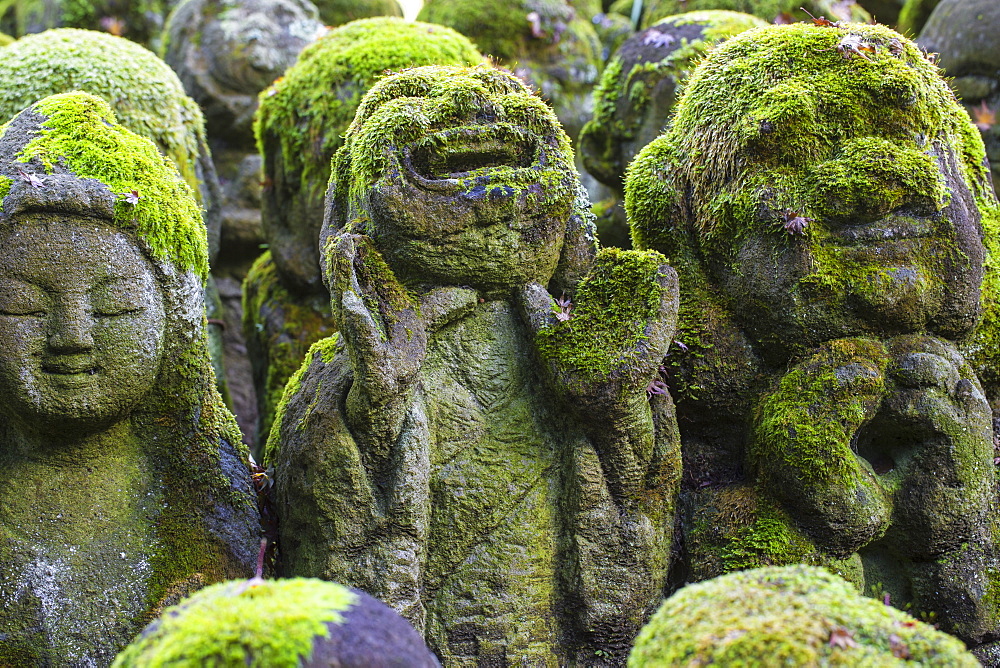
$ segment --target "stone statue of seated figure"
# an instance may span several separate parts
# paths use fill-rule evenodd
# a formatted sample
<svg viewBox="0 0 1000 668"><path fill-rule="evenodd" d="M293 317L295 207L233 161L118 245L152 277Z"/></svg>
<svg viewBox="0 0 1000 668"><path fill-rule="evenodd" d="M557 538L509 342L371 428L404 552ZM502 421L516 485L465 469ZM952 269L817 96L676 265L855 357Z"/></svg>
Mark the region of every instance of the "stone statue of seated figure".
<svg viewBox="0 0 1000 668"><path fill-rule="evenodd" d="M0 184L4 195L0 215L0 484L0 665L106 665L161 608L203 585L252 572L258 527L245 450L233 420L219 398L208 357L202 287L207 271L207 235L190 189L152 143L119 126L106 101L80 92L46 97L9 121L0 140Z"/></svg>
<svg viewBox="0 0 1000 668"><path fill-rule="evenodd" d="M756 29L737 36L709 55L689 80L670 128L638 155L626 181L626 203L638 247L659 249L677 267L682 295L679 340L687 346L665 360L684 442L687 565L694 580L755 566L800 562L823 563L865 587L868 593L934 618L943 628L974 643L1000 629L1000 614L988 595L997 572L992 513L996 501L993 412L999 397L995 356L997 281L989 258L997 253L997 206L978 134L934 66L914 44L884 26L851 24L835 27L809 23Z"/></svg>
<svg viewBox="0 0 1000 668"><path fill-rule="evenodd" d="M267 460L275 464L283 552L289 572L349 583L387 602L410 620L445 664L463 662L548 664L622 662L642 622L663 593L670 552L680 447L668 396L647 393L673 334L676 309L675 275L656 252L596 250L589 216L566 137L549 108L514 77L497 69L433 66L408 70L377 83L366 96L335 160L321 245L338 335L316 343L286 390L268 446Z"/></svg>

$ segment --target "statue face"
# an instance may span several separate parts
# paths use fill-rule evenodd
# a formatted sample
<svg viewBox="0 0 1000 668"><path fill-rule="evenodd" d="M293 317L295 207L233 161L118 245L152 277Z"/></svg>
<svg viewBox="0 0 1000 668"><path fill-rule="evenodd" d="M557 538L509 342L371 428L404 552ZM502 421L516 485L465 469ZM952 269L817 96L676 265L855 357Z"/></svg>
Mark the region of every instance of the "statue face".
<svg viewBox="0 0 1000 668"><path fill-rule="evenodd" d="M722 250L718 244L709 252L711 268L746 330L773 352L816 345L823 340L861 334L889 335L928 330L953 339L972 329L978 319L984 256L979 213L969 187L958 170L958 158L948 146L872 136L844 138L844 152L812 163L794 183L765 170L745 194L755 201L756 215L775 223L772 228L748 235ZM782 207L783 190L797 188L806 193L813 219L796 221L797 212ZM853 166L856 176L873 188L871 196L852 190L859 182L849 174ZM865 171L868 166L888 163L890 172ZM892 199L880 200L881 193L894 192ZM799 232L795 223L806 224Z"/></svg>
<svg viewBox="0 0 1000 668"><path fill-rule="evenodd" d="M35 431L76 430L85 433L102 430L125 418L152 387L158 374L163 345L165 318L162 296L150 263L127 236L105 224L92 219L54 214L33 215L3 239L0 257L0 409L20 427Z"/></svg>
<svg viewBox="0 0 1000 668"><path fill-rule="evenodd" d="M364 195L363 209L371 224L371 236L391 267L401 277L423 283L468 285L486 290L505 289L534 280L546 283L554 272L561 251L567 223L574 208L578 182L563 131L542 102L511 81L506 92L490 91L471 75L444 80L426 97L404 97L386 102L367 117L353 145L375 153L375 159L385 165ZM372 157L351 153L354 160L372 161ZM487 72L484 77L506 76Z"/></svg>

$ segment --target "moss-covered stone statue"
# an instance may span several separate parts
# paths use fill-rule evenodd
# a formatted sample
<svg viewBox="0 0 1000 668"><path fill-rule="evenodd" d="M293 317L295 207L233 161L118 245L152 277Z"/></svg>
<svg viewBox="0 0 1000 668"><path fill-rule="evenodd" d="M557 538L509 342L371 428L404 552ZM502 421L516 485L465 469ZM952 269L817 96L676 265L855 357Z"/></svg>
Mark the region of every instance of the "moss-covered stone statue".
<svg viewBox="0 0 1000 668"><path fill-rule="evenodd" d="M448 26L469 37L483 53L491 56L537 90L541 96L550 103L571 140L575 141L584 124L591 118L593 109L592 92L603 65L601 42L589 17L578 13L571 2L562 0L427 0L418 16L420 20Z"/></svg>
<svg viewBox="0 0 1000 668"><path fill-rule="evenodd" d="M316 579L300 578L265 580L257 579L216 583L166 611L146 628L115 660L113 668L145 668L149 666L191 665L206 666L265 666L269 668L363 668L436 668L440 665L411 625L391 608L361 591Z"/></svg>
<svg viewBox="0 0 1000 668"><path fill-rule="evenodd" d="M329 306L329 297L322 282L317 241L323 218L324 195L330 172L330 162L364 94L383 73L428 64L473 65L483 60L468 39L447 28L394 18L360 20L335 29L305 50L295 66L262 95L256 130L264 165L263 228L270 249L254 263L244 284L244 328L258 396L258 443L262 446L266 440L278 401L289 377L300 366L311 343L334 332Z"/></svg>
<svg viewBox="0 0 1000 668"><path fill-rule="evenodd" d="M207 273L207 238L192 191L151 142L123 128L105 101L82 92L45 97L0 129L0 372L0 592L0 665L106 665L162 607L207 584L252 573L259 530L245 451L234 421L219 397L207 350L202 286Z"/></svg>
<svg viewBox="0 0 1000 668"><path fill-rule="evenodd" d="M883 603L861 595L851 584L821 568L806 566L766 567L727 575L706 582L688 585L666 600L637 639L627 665L631 668L690 665L898 666L911 665L972 668L981 664L957 639Z"/></svg>
<svg viewBox="0 0 1000 668"><path fill-rule="evenodd" d="M996 498L993 415L1000 397L995 356L997 280L993 264L998 236L997 206L978 133L933 64L916 45L886 27L855 24L833 27L809 23L753 29L714 49L690 77L668 130L635 158L626 180L626 201L636 246L663 251L680 274L679 346L664 362L682 430L685 464L685 535L690 579L701 579L744 567L801 562L826 564L874 594L938 620L944 628L974 643L1000 630L993 527Z"/></svg>
<svg viewBox="0 0 1000 668"><path fill-rule="evenodd" d="M1000 4L986 0L943 0L928 20L917 41L923 49L939 54L940 65L951 79L951 85L980 130L991 166L994 189L1000 187L1000 72L1000 34L996 31L1000 21Z"/></svg>
<svg viewBox="0 0 1000 668"><path fill-rule="evenodd" d="M568 139L546 104L503 70L421 67L384 79L368 92L336 158L324 231L325 267L339 334L316 343L286 390L268 446L267 461L274 464L284 560L289 573L342 581L378 597L409 618L445 664L599 665L623 660L635 634L664 590L680 456L672 404L653 379L674 331L675 276L656 252L596 250Z"/></svg>
<svg viewBox="0 0 1000 668"><path fill-rule="evenodd" d="M726 10L751 14L772 23L786 23L806 18L805 10L818 18L822 16L831 21L868 21L872 18L863 7L854 0L809 0L805 2L801 0L644 0L641 9L641 27L648 27L666 17L690 11L709 10ZM613 11L631 15L633 7L633 0L616 0L611 7Z"/></svg>
<svg viewBox="0 0 1000 668"><path fill-rule="evenodd" d="M586 170L612 190L612 201L600 203L596 208L607 215L598 215L597 224L602 244L628 247L629 234L622 202L626 166L642 148L660 134L674 105L680 84L709 49L720 41L751 28L765 25L764 21L748 14L719 10L684 13L665 18L628 39L609 62L594 93L594 117L584 127L580 135L579 148Z"/></svg>

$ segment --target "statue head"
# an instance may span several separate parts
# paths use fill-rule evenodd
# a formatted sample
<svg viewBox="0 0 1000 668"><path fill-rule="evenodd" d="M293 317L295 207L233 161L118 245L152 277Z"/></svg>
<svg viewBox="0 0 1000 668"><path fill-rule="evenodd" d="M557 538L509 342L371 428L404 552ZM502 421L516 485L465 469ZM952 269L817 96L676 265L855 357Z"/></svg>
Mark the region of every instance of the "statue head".
<svg viewBox="0 0 1000 668"><path fill-rule="evenodd" d="M618 191L622 188L626 167L639 151L661 133L677 98L680 84L709 49L721 41L748 29L765 25L764 21L748 14L721 10L705 10L674 15L661 20L627 39L610 60L594 93L594 118L584 126L580 136L580 150L586 170L603 183Z"/></svg>
<svg viewBox="0 0 1000 668"><path fill-rule="evenodd" d="M1000 42L997 38L995 27L1000 21L1000 4L987 0L942 0L929 17L917 41L928 52L939 54L939 63L951 80L952 86L979 129L986 147L992 170L994 188L1000 187L1000 72Z"/></svg>
<svg viewBox="0 0 1000 668"><path fill-rule="evenodd" d="M11 84L0 89L0 117L7 119L33 103L47 96L74 91L84 91L100 97L113 106L118 122L130 130L152 141L162 153L172 161L193 191L198 202L205 211L204 216L215 251L221 223L219 184L206 139L204 120L198 104L188 96L174 71L151 51L126 39L97 31L63 28L25 36L0 52L0 77Z"/></svg>
<svg viewBox="0 0 1000 668"><path fill-rule="evenodd" d="M995 204L980 139L938 71L914 44L884 26L851 24L841 27L798 24L755 29L733 38L711 53L689 80L670 128L638 155L627 178L627 204L636 244L664 251L693 285L707 282L719 290L739 324L772 362L830 339L858 335L893 335L923 330L953 340L966 335L978 324L985 257L980 212Z"/></svg>
<svg viewBox="0 0 1000 668"><path fill-rule="evenodd" d="M409 284L466 285L490 292L503 292L530 282L564 281L577 256L592 249L591 225L568 139L548 106L511 74L486 66L471 68L432 66L408 70L377 83L364 99L334 161L323 238L344 229L369 235L398 278Z"/></svg>
<svg viewBox="0 0 1000 668"><path fill-rule="evenodd" d="M483 58L467 38L442 26L388 17L358 20L334 29L304 49L295 65L283 77L262 93L254 127L266 185L262 193L261 224L283 286L301 294L323 292L317 240L323 219L325 189L330 176L330 164L364 94L387 71L397 71L409 67L434 64L473 65Z"/></svg>

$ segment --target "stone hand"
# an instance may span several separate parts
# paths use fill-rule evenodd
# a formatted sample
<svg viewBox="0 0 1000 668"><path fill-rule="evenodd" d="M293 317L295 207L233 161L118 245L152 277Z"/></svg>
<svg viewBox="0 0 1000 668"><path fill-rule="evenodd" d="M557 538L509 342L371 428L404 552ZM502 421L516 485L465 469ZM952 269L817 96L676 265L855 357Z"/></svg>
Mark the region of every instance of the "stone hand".
<svg viewBox="0 0 1000 668"><path fill-rule="evenodd" d="M426 353L427 333L416 304L384 262L370 239L363 235L343 233L334 240L330 260L333 267L332 306L350 355L356 378L372 404L382 404L405 393L413 384Z"/></svg>
<svg viewBox="0 0 1000 668"><path fill-rule="evenodd" d="M876 415L888 390L885 371L889 358L882 343L865 339L841 339L827 342L813 355L793 367L781 378L776 389L764 397L755 410L749 455L751 466L758 470L760 479L816 541L829 551L846 556L882 535L890 522L891 498L868 463L858 456L852 448L859 430Z"/></svg>

